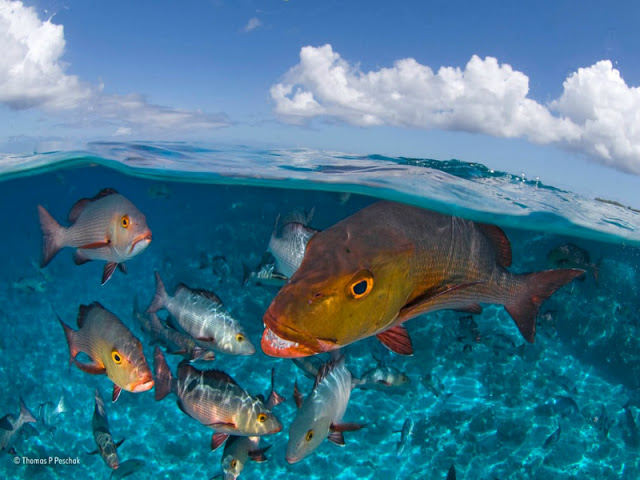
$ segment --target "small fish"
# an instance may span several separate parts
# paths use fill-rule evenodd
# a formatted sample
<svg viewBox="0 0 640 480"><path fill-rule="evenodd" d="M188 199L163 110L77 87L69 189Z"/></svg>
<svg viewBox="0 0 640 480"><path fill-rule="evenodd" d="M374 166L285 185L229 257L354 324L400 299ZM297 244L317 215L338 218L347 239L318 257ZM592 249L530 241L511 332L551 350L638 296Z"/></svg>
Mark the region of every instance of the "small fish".
<svg viewBox="0 0 640 480"><path fill-rule="evenodd" d="M92 430L97 449L91 452L86 452L90 455L99 454L107 466L113 470L119 469L119 459L117 449L124 441L124 439L116 443L114 441L110 431L108 420L104 406L104 403L97 389L95 390L95 404L94 413L92 419Z"/></svg>
<svg viewBox="0 0 640 480"><path fill-rule="evenodd" d="M143 331L145 331L149 337L152 344L161 343L167 347L172 354L180 354L190 361L213 361L215 358L215 353L206 344L198 342L191 337L167 325L160 319L156 313L147 314L140 311L137 305L137 301L134 301L134 318L138 320Z"/></svg>
<svg viewBox="0 0 640 480"><path fill-rule="evenodd" d="M588 251L570 242L566 242L559 245L550 250L547 257L550 265L563 268L579 268L590 272L597 283L599 279L599 268L597 264L592 263ZM584 280L584 274L580 277Z"/></svg>
<svg viewBox="0 0 640 480"><path fill-rule="evenodd" d="M61 395L56 405L50 402L46 402L39 405L39 419L46 429L51 431L55 430L57 424L59 423L61 415L70 411L71 410L66 401L64 394Z"/></svg>
<svg viewBox="0 0 640 480"><path fill-rule="evenodd" d="M112 399L113 403L117 400L122 389L132 392L141 392L149 390L153 387L153 380L151 372L144 356L141 343L117 317L96 301L89 306L80 305L77 321L79 330L75 331L57 317L64 330L69 349L70 357L69 364L74 364L83 371L90 374L106 374L114 384ZM75 359L80 352L84 353L90 357L92 363L84 363Z"/></svg>
<svg viewBox="0 0 640 480"><path fill-rule="evenodd" d="M596 411L597 407L586 407L584 411L584 416L589 423L598 430L599 430L605 440L608 436L609 431L614 422L613 420L609 418L606 408L604 404L602 404L599 411Z"/></svg>
<svg viewBox="0 0 640 480"><path fill-rule="evenodd" d="M178 327L197 341L208 348L219 352L234 355L251 355L255 353L255 349L239 322L229 314L218 297L212 292L201 290L192 289L184 284L179 284L171 298L167 292L159 274L155 271L156 285L156 293L146 313L154 313L163 308L169 311L176 321Z"/></svg>
<svg viewBox="0 0 640 480"><path fill-rule="evenodd" d="M401 431L400 429L401 436L400 441L396 445L396 456L402 456L405 450L411 446L413 434L415 426L413 419L410 417L408 417L403 424Z"/></svg>
<svg viewBox="0 0 640 480"><path fill-rule="evenodd" d="M294 420L290 427L286 455L287 462L292 464L300 461L308 456L327 438L332 442L339 445L344 445L343 432L358 430L365 425L352 423L341 423L348 404L353 386L351 372L346 368L343 354L324 364L318 373L312 392L304 400L297 388L297 382L294 388L294 395L298 409Z"/></svg>
<svg viewBox="0 0 640 480"><path fill-rule="evenodd" d="M75 263L79 265L92 260L103 260L107 262L103 272L102 281L103 285L110 279L117 266L126 273L125 262L145 250L152 240L152 234L147 224L145 216L127 199L112 189L104 189L91 199L84 198L78 201L71 209L68 220L72 225L63 228L40 204L38 208L43 239L41 267L45 267L63 247L72 247L77 249L74 256Z"/></svg>
<svg viewBox="0 0 640 480"><path fill-rule="evenodd" d="M585 272L579 269L550 270L523 274L509 272L512 254L509 240L501 228L398 203L379 201L365 208L327 229L317 233L307 245L302 262L290 279L278 292L263 317L265 328L261 343L263 351L270 356L289 358L312 355L337 349L373 335L392 351L406 355L414 353L410 338L403 323L425 313L446 309L479 313L482 303L504 305L528 343L535 340L537 314L540 307L554 292Z"/></svg>
<svg viewBox="0 0 640 480"><path fill-rule="evenodd" d="M117 470L112 471L110 478L112 480L118 480L126 477L140 470L145 465L145 461L141 459L131 459L121 462Z"/></svg>
<svg viewBox="0 0 640 480"><path fill-rule="evenodd" d="M150 198L159 199L169 199L171 196L171 191L170 187L166 184L162 183L155 183L147 188L147 193Z"/></svg>
<svg viewBox="0 0 640 480"><path fill-rule="evenodd" d="M248 460L252 460L260 463L267 460L265 453L271 446L270 444L260 449L260 443L261 437L257 436L230 436L225 445L222 456L221 464L224 476L224 480L236 480L244 468Z"/></svg>
<svg viewBox="0 0 640 480"><path fill-rule="evenodd" d="M357 388L366 389L380 389L385 390L389 388L404 386L410 382L409 376L394 367L388 366L379 366L364 373L359 379L355 380Z"/></svg>
<svg viewBox="0 0 640 480"><path fill-rule="evenodd" d="M250 283L262 286L276 287L279 288L287 282L288 278L281 274L275 271L275 263L264 263L264 255L263 257L263 261L253 270L245 264L243 264L243 287ZM272 258L271 254L265 254L267 255Z"/></svg>
<svg viewBox="0 0 640 480"><path fill-rule="evenodd" d="M305 253L307 242L319 231L307 226L313 215L314 209L305 217L295 213L290 214L279 231L278 227L279 217L276 219L276 223L270 239L267 251L271 253L275 259L275 271L283 275L289 279L297 269L301 263Z"/></svg>
<svg viewBox="0 0 640 480"><path fill-rule="evenodd" d="M36 419L27 407L22 398L20 400L20 412L17 420L14 415L8 414L0 419L0 452L10 448L17 435L25 424L30 423L37 423Z"/></svg>
<svg viewBox="0 0 640 480"><path fill-rule="evenodd" d="M543 445L543 448L546 449L550 448L558 442L561 434L561 426L559 425L557 429L552 434L548 436Z"/></svg>
<svg viewBox="0 0 640 480"><path fill-rule="evenodd" d="M185 362L181 362L178 368L178 379L174 378L161 351L155 346L154 358L156 379L155 399L160 401L170 393L175 393L178 398L178 405L184 413L216 431L212 438L212 450L216 449L224 443L230 435L247 436L259 436L277 433L282 429L282 424L270 410L284 399L273 390L273 371L272 375L272 391L266 403L261 397L254 397L241 387L227 374L219 370L200 370Z"/></svg>
<svg viewBox="0 0 640 480"><path fill-rule="evenodd" d="M456 470L454 464L452 464L447 474L446 480L456 480Z"/></svg>
<svg viewBox="0 0 640 480"><path fill-rule="evenodd" d="M443 383L439 377L436 374L428 373L422 377L422 381L423 385L427 387L437 398L445 391L445 387Z"/></svg>

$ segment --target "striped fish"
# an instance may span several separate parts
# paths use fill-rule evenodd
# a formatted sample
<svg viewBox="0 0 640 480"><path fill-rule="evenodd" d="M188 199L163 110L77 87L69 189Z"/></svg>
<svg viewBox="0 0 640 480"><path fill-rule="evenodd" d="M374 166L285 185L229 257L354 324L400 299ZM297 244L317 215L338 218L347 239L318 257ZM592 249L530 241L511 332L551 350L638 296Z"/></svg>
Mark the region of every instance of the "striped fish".
<svg viewBox="0 0 640 480"><path fill-rule="evenodd" d="M95 404L94 413L92 419L92 428L94 439L97 445L97 449L87 454L99 454L107 466L115 471L119 466L119 460L117 448L123 443L124 439L116 443L114 441L110 431L108 420L104 406L104 403L97 389L95 390Z"/></svg>

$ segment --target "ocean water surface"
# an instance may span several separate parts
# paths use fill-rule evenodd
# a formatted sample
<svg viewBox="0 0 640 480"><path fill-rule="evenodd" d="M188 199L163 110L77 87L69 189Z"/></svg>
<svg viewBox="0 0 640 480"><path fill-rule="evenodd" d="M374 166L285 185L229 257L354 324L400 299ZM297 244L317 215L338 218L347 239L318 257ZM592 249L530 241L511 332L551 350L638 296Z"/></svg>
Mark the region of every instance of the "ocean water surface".
<svg viewBox="0 0 640 480"><path fill-rule="evenodd" d="M153 390L139 393L122 392L116 403L110 403L112 383L105 375L90 375L69 364L69 349L56 315L75 329L79 306L98 301L117 316L141 340L147 361L152 365L154 346L134 316L134 304L146 309L155 294L154 272L158 270L171 293L179 283L215 292L243 327L258 351L249 357L219 354L214 362L197 366L222 369L253 395L270 393L271 369L275 368L275 389L288 400L273 410L285 428L261 441L270 446L265 463L248 462L240 478L326 478L326 471L340 479L444 479L453 464L458 479L640 479L640 389L640 214L634 207L587 198L525 178L462 162L364 156L306 150L260 150L249 147L206 148L187 144L92 143L84 150L0 157L0 207L5 224L0 252L1 269L0 415L18 415L21 397L38 421L20 429L0 457L0 478L153 478L211 478L221 473L222 448L211 453L211 429L182 413L174 395L155 402ZM259 347L263 326L262 317L279 288L246 280L246 271L260 265L278 216L314 210L309 225L322 231L379 199L393 200L502 227L512 244L514 273L557 268L560 247L569 244L576 254L568 260L587 270L586 276L558 290L539 310L536 343L527 344L502 306L486 306L480 315L441 310L406 322L416 352L411 357L391 353L372 336L345 348L346 364L356 377L383 363L404 372L410 380L405 386L383 389L353 389L344 421L367 424L364 429L345 433L345 447L325 441L309 458L290 466L285 460L288 428L295 415L294 380L306 395L314 385L291 360L266 356ZM102 260L75 266L71 248L62 249L46 268L40 268L41 236L37 206L42 205L64 226L71 205L108 187L118 190L145 214L154 239L144 252L127 262L127 275L119 271L102 287ZM102 393L114 441L125 440L118 450L121 461L140 459L136 469L111 471L94 451L92 420L96 387ZM63 395L70 409L65 414L46 415ZM402 427L409 418L414 431L399 449ZM173 373L182 358L163 349Z"/></svg>

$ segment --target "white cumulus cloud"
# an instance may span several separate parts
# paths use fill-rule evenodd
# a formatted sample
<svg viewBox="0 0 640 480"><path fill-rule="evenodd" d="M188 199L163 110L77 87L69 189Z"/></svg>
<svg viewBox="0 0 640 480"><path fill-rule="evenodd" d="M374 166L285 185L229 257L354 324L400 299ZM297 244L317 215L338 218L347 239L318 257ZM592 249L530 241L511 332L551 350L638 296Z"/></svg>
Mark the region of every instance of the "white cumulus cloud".
<svg viewBox="0 0 640 480"><path fill-rule="evenodd" d="M33 7L28 7L19 1L0 0L0 104L15 110L37 108L45 110L50 114L61 113L66 120L73 113L73 119L70 124L81 125L102 123L115 126L118 134L125 132L146 132L162 130L186 130L214 128L227 125L228 121L224 114L207 114L151 104L142 95L134 94L122 96L104 94L102 86L93 86L81 81L77 76L66 74L66 65L62 59L65 49L64 26L52 24L51 19L43 21Z"/></svg>
<svg viewBox="0 0 640 480"><path fill-rule="evenodd" d="M252 17L248 22L243 29L244 32L249 32L253 30L254 30L262 25L262 22L256 17Z"/></svg>
<svg viewBox="0 0 640 480"><path fill-rule="evenodd" d="M458 67L441 67L437 72L411 58L397 60L392 67L366 72L345 60L327 44L321 47L308 46L301 49L299 62L286 73L281 82L271 86L271 96L275 103L275 111L287 122L300 124L314 117L336 118L358 126L388 125L425 129L437 129L472 132L507 138L519 137L541 144L553 144L585 153L610 165L640 174L640 90L628 87L609 61L602 61L588 68L580 69L565 80L561 97L545 106L528 97L529 77L492 57L481 58L474 55L463 69Z"/></svg>

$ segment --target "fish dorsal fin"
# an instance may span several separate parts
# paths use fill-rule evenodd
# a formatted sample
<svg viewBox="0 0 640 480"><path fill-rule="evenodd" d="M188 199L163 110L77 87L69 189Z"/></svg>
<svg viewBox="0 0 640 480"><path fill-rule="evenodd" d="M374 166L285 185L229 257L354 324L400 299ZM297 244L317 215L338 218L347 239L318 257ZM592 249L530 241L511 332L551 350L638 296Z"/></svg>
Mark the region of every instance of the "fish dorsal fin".
<svg viewBox="0 0 640 480"><path fill-rule="evenodd" d="M317 386L319 384L328 376L339 363L344 361L344 354L335 354L335 356L329 361L321 365L316 376L316 377L313 389L315 389Z"/></svg>
<svg viewBox="0 0 640 480"><path fill-rule="evenodd" d="M229 375L223 371L219 370L211 369L213 370L206 370L200 371L204 378L211 380L219 381L233 384L237 385L236 381Z"/></svg>
<svg viewBox="0 0 640 480"><path fill-rule="evenodd" d="M75 223L77 219L78 219L82 212L91 201L90 199L86 198L82 198L75 203L70 210L68 215L68 219L69 223Z"/></svg>
<svg viewBox="0 0 640 480"><path fill-rule="evenodd" d="M213 292L201 289L192 289L192 292L205 298L221 306L223 305L223 303L219 297Z"/></svg>
<svg viewBox="0 0 640 480"><path fill-rule="evenodd" d="M101 190L92 198L91 197L90 201L95 201L110 195L118 194L118 192L113 188L108 187Z"/></svg>
<svg viewBox="0 0 640 480"><path fill-rule="evenodd" d="M510 242L504 231L500 228L494 225L486 224L477 224L482 232L491 242L496 250L497 259L498 263L504 267L510 267L512 262L512 251Z"/></svg>
<svg viewBox="0 0 640 480"><path fill-rule="evenodd" d="M91 311L96 308L100 308L104 310L104 308L99 302L95 301L90 305L80 305L77 320L78 329L82 328Z"/></svg>
<svg viewBox="0 0 640 480"><path fill-rule="evenodd" d="M304 400L304 396L303 395L300 391L298 387L297 380L294 384L294 400L297 408L299 409L302 405Z"/></svg>

